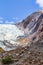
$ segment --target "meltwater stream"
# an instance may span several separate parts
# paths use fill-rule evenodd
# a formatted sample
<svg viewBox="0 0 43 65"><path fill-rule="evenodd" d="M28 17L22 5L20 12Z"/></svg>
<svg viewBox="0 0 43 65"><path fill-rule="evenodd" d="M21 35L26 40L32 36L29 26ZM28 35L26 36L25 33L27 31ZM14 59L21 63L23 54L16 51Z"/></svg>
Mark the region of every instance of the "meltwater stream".
<svg viewBox="0 0 43 65"><path fill-rule="evenodd" d="M18 36L20 36L24 35L24 32L20 30L15 26L17 25L7 24L0 24L0 47L2 48L6 51L8 51L14 48L16 48L12 46L16 46L16 42L15 42Z"/></svg>

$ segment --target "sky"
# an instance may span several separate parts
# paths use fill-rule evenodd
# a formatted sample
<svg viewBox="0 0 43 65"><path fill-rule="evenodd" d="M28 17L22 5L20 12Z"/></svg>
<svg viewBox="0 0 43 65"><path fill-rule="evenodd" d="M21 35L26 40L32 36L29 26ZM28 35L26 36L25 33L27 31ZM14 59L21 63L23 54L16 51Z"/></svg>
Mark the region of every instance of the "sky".
<svg viewBox="0 0 43 65"><path fill-rule="evenodd" d="M10 23L8 22L13 23L20 21L24 19L32 13L42 8L43 8L43 0L0 0L0 23Z"/></svg>

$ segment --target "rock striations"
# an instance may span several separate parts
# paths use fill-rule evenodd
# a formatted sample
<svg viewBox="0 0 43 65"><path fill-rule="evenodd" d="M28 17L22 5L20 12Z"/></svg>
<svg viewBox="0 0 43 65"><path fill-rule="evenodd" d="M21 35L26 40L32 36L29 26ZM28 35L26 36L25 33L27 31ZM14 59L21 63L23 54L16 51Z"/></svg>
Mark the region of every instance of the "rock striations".
<svg viewBox="0 0 43 65"><path fill-rule="evenodd" d="M18 23L15 24L20 30L24 31L24 35L23 36L18 36L18 39L16 40L18 44L19 47L17 49L14 50L11 50L11 51L6 51L6 52L5 51L3 53L0 54L1 57L0 58L3 58L4 56L9 55L13 56L14 63L8 65L43 65L43 10L39 10L39 11L35 12L29 16L25 19L24 20ZM1 63L1 62L0 62ZM2 65L2 64L1 65Z"/></svg>

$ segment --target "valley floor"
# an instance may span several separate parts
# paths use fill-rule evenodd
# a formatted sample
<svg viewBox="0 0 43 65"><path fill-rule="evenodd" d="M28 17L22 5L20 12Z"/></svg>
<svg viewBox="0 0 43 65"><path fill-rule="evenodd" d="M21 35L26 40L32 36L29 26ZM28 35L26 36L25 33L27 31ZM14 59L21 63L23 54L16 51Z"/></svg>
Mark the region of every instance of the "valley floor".
<svg viewBox="0 0 43 65"><path fill-rule="evenodd" d="M2 53L2 57L1 58L4 56L6 56L6 55L12 55L13 56L14 63L8 65L43 65L43 46L37 46L36 44L34 47L33 46L30 46L31 47L27 46L22 48L20 47L15 50L13 50L8 52L4 52ZM1 63L1 62L0 62ZM2 65L2 64L1 64Z"/></svg>

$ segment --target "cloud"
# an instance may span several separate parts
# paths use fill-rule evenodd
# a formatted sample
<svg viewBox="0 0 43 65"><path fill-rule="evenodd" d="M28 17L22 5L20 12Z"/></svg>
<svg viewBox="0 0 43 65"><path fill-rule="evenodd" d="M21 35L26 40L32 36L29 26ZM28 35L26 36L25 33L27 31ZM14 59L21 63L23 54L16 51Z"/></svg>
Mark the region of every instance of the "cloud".
<svg viewBox="0 0 43 65"><path fill-rule="evenodd" d="M13 17L12 19L16 20L20 19L18 17Z"/></svg>
<svg viewBox="0 0 43 65"><path fill-rule="evenodd" d="M3 17L0 17L0 23L3 23Z"/></svg>
<svg viewBox="0 0 43 65"><path fill-rule="evenodd" d="M2 19L1 21L0 19L0 23L3 23Z"/></svg>
<svg viewBox="0 0 43 65"><path fill-rule="evenodd" d="M43 0L36 0L36 2L42 9L43 7Z"/></svg>
<svg viewBox="0 0 43 65"><path fill-rule="evenodd" d="M3 20L3 17L0 17L0 20Z"/></svg>
<svg viewBox="0 0 43 65"><path fill-rule="evenodd" d="M13 24L14 22L15 21L10 21L6 20L5 23L6 24Z"/></svg>

